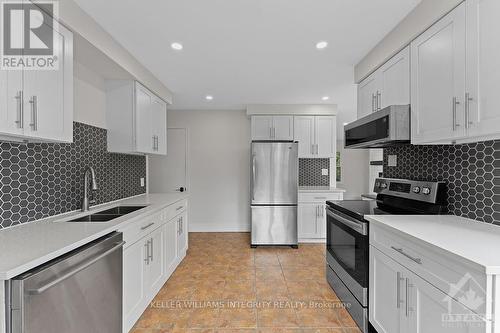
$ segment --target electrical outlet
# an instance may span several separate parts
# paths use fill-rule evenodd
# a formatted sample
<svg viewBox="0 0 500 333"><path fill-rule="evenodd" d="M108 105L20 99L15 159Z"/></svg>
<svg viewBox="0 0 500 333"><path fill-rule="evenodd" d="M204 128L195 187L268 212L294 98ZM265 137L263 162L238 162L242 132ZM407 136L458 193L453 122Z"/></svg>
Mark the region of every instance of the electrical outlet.
<svg viewBox="0 0 500 333"><path fill-rule="evenodd" d="M388 155L388 166L391 167L396 167L397 165L397 155Z"/></svg>
<svg viewBox="0 0 500 333"><path fill-rule="evenodd" d="M322 172L322 176L328 176L329 174L329 170L327 169L321 169Z"/></svg>
<svg viewBox="0 0 500 333"><path fill-rule="evenodd" d="M144 178L140 178L140 186L143 187L145 186L145 179Z"/></svg>

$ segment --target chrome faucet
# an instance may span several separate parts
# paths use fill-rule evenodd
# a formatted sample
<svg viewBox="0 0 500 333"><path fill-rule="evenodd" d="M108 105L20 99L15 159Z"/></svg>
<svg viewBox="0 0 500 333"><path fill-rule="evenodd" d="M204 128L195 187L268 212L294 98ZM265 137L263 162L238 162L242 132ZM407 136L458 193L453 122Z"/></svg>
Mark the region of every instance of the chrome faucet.
<svg viewBox="0 0 500 333"><path fill-rule="evenodd" d="M82 202L82 211L88 211L90 203L95 203L94 199L92 202L89 200L89 191L88 187L89 185L89 181L91 181L91 191L96 191L98 188L94 169L92 167L88 167L85 171L84 182L84 196ZM91 179L88 178L91 177Z"/></svg>

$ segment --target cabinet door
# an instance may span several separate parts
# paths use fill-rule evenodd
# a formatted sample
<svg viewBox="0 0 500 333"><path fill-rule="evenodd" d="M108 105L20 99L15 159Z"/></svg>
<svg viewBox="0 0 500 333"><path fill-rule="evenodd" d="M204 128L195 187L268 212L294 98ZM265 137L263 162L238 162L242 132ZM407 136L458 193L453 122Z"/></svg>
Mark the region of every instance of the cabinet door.
<svg viewBox="0 0 500 333"><path fill-rule="evenodd" d="M500 14L500 1L494 0L470 0L465 2L467 7L467 90L469 117L467 124L470 136L486 136L498 134L494 137L499 138L500 128L500 109L497 102L500 85L499 75L500 71L500 44L498 36L500 25L498 18Z"/></svg>
<svg viewBox="0 0 500 333"><path fill-rule="evenodd" d="M22 99L22 71L18 71L0 70L0 134L8 134L19 135L23 134L22 109L23 104Z"/></svg>
<svg viewBox="0 0 500 333"><path fill-rule="evenodd" d="M251 120L251 124L252 140L272 140L272 135L273 117L271 116L252 116Z"/></svg>
<svg viewBox="0 0 500 333"><path fill-rule="evenodd" d="M307 158L314 157L314 146L313 148L315 138L314 137L314 128L315 116L295 116L294 119L294 140L298 142L298 154L299 158Z"/></svg>
<svg viewBox="0 0 500 333"><path fill-rule="evenodd" d="M164 254L163 246L164 242L163 237L163 228L159 228L150 234L147 238L149 241L149 263L147 264L146 271L147 272L145 288L146 290L146 294L150 294L155 293L161 288L162 284L162 279L164 271L164 267L163 252Z"/></svg>
<svg viewBox="0 0 500 333"><path fill-rule="evenodd" d="M490 323L483 320L480 316L476 315L456 301L413 273L409 273L405 281L408 285L408 312L409 330L406 332L415 333L442 332L443 333L468 333L491 332ZM456 321L449 319L456 319L459 315L463 318L467 317L468 322L460 319ZM470 322L471 318L478 321Z"/></svg>
<svg viewBox="0 0 500 333"><path fill-rule="evenodd" d="M292 141L294 137L293 130L293 116L273 116L273 132L272 139L275 140Z"/></svg>
<svg viewBox="0 0 500 333"><path fill-rule="evenodd" d="M315 131L316 153L316 157L327 158L331 158L335 157L336 153L336 116L316 116L315 119Z"/></svg>
<svg viewBox="0 0 500 333"><path fill-rule="evenodd" d="M135 116L136 144L137 152L148 153L154 153L153 147L155 146L155 139L153 135L153 130L152 126L153 122L152 113L152 103L153 95L144 87L136 82L135 89Z"/></svg>
<svg viewBox="0 0 500 333"><path fill-rule="evenodd" d="M59 27L54 35L54 52L58 59L58 68L55 70L33 70L25 69L23 73L24 95L24 136L46 140L65 141L72 142L73 102L72 94L73 88L73 77L72 34L61 25Z"/></svg>
<svg viewBox="0 0 500 333"><path fill-rule="evenodd" d="M152 122L153 134L155 137L156 143L154 149L154 154L167 155L167 108L166 103L162 100L155 96L154 96L152 100L151 110L152 114Z"/></svg>
<svg viewBox="0 0 500 333"><path fill-rule="evenodd" d="M415 144L439 142L448 143L465 135L464 116L465 68L465 4L464 2L413 41L411 45L411 75L412 143Z"/></svg>
<svg viewBox="0 0 500 333"><path fill-rule="evenodd" d="M370 114L376 111L376 94L378 89L377 84L378 86L377 77L378 73L376 72L371 75L362 81L358 86L358 119Z"/></svg>
<svg viewBox="0 0 500 333"><path fill-rule="evenodd" d="M179 256L183 256L185 251L187 250L188 242L188 225L187 212L183 212L177 219L178 219L178 230L177 251L177 255Z"/></svg>
<svg viewBox="0 0 500 333"><path fill-rule="evenodd" d="M380 69L380 90L378 103L383 108L392 105L406 105L410 104L410 56L409 45L383 65Z"/></svg>
<svg viewBox="0 0 500 333"><path fill-rule="evenodd" d="M141 240L124 250L123 257L123 305L124 327L126 332L132 327L136 319L136 317L142 313L142 306L144 298L144 288L146 251L146 242Z"/></svg>
<svg viewBox="0 0 500 333"><path fill-rule="evenodd" d="M317 222L319 214L319 204L298 204L298 238L318 238L318 224Z"/></svg>
<svg viewBox="0 0 500 333"><path fill-rule="evenodd" d="M164 253L165 273L168 278L173 271L175 267L174 266L177 256L177 233L178 229L177 222L177 218L168 222L163 226L164 232Z"/></svg>
<svg viewBox="0 0 500 333"><path fill-rule="evenodd" d="M407 271L402 266L372 246L370 248L369 309L369 317L370 322L379 333L403 333L408 332L406 329L407 322L404 317L404 310L405 305L404 300L404 275ZM430 332L439 332L437 331L427 331Z"/></svg>

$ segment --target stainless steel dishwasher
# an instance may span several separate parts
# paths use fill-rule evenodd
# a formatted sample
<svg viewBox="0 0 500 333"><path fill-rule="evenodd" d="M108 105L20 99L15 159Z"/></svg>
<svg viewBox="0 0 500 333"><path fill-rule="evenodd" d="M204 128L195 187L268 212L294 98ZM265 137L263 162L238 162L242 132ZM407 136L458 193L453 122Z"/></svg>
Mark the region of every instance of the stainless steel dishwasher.
<svg viewBox="0 0 500 333"><path fill-rule="evenodd" d="M7 333L14 333L118 333L122 333L122 252L123 242L121 233L112 233L10 280L6 286Z"/></svg>

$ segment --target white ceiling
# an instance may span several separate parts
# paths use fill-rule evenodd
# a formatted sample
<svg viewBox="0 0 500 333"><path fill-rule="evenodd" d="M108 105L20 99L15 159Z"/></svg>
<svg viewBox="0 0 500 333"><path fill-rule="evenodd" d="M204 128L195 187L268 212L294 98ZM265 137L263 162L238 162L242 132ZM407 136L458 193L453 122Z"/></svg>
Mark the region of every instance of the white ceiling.
<svg viewBox="0 0 500 333"><path fill-rule="evenodd" d="M245 104L300 104L337 103L341 112L355 112L356 94L353 82L353 66L405 16L413 9L420 0L147 0L77 0L75 1L110 33L174 93L173 109L243 109ZM321 40L329 41L328 48L318 51L314 45ZM173 42L181 42L185 48L181 51L173 51L169 45ZM211 102L204 99L207 94L215 96ZM321 100L322 96L331 96L327 103Z"/></svg>

